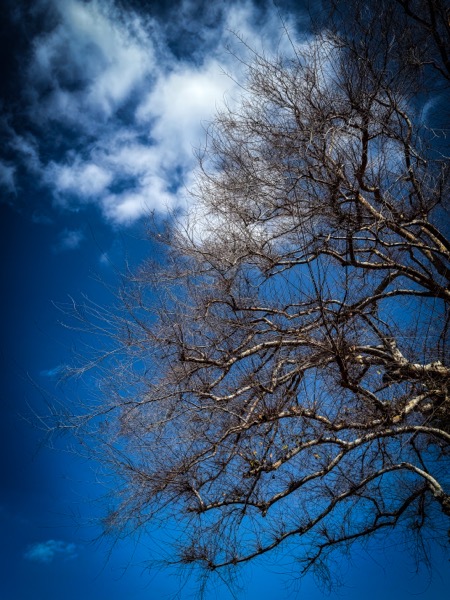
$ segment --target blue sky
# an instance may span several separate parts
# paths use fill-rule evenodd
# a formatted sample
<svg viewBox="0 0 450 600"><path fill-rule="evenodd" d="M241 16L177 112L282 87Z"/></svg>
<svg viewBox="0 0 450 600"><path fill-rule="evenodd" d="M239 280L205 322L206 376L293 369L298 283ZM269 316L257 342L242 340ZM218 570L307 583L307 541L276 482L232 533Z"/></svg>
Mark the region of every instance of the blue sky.
<svg viewBox="0 0 450 600"><path fill-rule="evenodd" d="M174 2L114 2L110 0L40 0L17 2L5 2L7 16L1 26L4 85L1 103L0 214L3 293L0 297L2 325L1 377L3 410L0 425L2 480L0 491L0 597L6 600L145 599L196 597L195 588L164 568L148 571L148 562L160 556L162 532L156 531L136 539L97 541L104 489L97 481L97 465L78 456L75 440L55 439L53 449L43 444L41 432L26 421L30 413L43 414L48 399L82 398L87 390L74 382L57 386L58 375L82 346L78 335L60 325L63 316L56 306L86 295L100 304L113 303L107 286L114 286L125 263L135 266L153 250L144 233L150 211L162 217L187 205L196 162L193 150L201 145L204 127L224 101L234 102L243 67L225 48L230 45L245 57L245 49L229 31L236 31L251 47L290 51L274 5L239 1L226 3L186 1ZM442 596L450 585L450 569L438 549L433 550L436 569L431 580L425 568L417 572L393 540L391 547L357 548L351 560L343 559L338 566L345 584L337 598L415 598L426 600ZM325 597L311 577L289 586L293 566L287 557L276 562L253 565L241 573L247 591L237 597L262 600L292 598L297 589L299 598L318 599ZM307 20L298 2L280 3L291 37L300 44L308 41ZM206 598L231 598L226 588L217 583Z"/></svg>

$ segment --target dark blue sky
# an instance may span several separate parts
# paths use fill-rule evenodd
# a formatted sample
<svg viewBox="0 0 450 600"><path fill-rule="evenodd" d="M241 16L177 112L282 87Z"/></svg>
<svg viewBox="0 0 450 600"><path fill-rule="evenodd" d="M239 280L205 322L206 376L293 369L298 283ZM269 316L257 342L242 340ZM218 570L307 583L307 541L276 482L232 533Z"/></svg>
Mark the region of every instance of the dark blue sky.
<svg viewBox="0 0 450 600"><path fill-rule="evenodd" d="M86 295L101 305L114 301L106 285L114 285L126 261L135 266L152 251L145 237L145 223L151 210L162 216L188 202L184 186L189 186L195 164L193 149L201 143L203 128L225 96L232 99L236 84L222 72L229 71L239 81L241 68L223 48L230 41L229 30L239 31L251 45L271 51L286 44L274 7L242 2L229 3L226 11L214 2L129 2L66 0L4 2L7 17L2 20L3 91L0 126L3 153L0 159L0 228L2 291L0 296L2 327L1 382L2 388L0 526L0 598L7 600L102 600L169 598L181 588L179 599L196 597L193 587L163 568L150 573L146 567L149 560L158 558L161 533L116 542L97 542L104 489L96 481L97 464L77 456L75 440L57 439L52 450L43 444L43 433L25 419L44 413L49 399L82 398L88 389L73 382L57 386L57 375L81 346L80 336L58 323L65 318L54 306ZM408 598L429 599L443 597L450 584L449 565L436 548L434 552L435 571L431 580L425 568L415 574L413 565L392 541L392 547L357 548L350 562L343 559L339 566L345 586L338 598ZM317 599L325 597L310 577L288 587L293 566L286 557L277 563L250 566L241 573L247 591L237 597L257 600L292 598L298 589L300 598ZM307 40L306 19L294 2L285 3L286 19L295 40ZM225 587L217 585L206 598L231 598ZM73 442L75 453L67 451Z"/></svg>

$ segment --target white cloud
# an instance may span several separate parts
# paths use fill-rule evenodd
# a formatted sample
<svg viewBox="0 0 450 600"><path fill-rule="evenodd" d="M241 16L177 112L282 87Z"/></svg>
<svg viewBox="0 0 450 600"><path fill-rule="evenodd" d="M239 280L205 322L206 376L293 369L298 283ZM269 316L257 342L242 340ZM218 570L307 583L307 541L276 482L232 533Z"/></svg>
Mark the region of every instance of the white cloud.
<svg viewBox="0 0 450 600"><path fill-rule="evenodd" d="M134 192L107 196L102 201L102 206L103 214L111 221L117 224L127 224L132 223L151 210L151 205L147 203L147 199L144 192Z"/></svg>
<svg viewBox="0 0 450 600"><path fill-rule="evenodd" d="M155 176L148 176L144 185L131 191L126 191L119 194L111 194L103 199L101 206L104 215L115 224L124 225L134 222L139 218L145 215L149 215L152 210L156 210L161 213L167 212L174 208L176 201L175 196L167 191L165 179Z"/></svg>
<svg viewBox="0 0 450 600"><path fill-rule="evenodd" d="M84 233L80 230L64 229L60 234L58 244L54 247L55 251L62 251L73 250L79 247L81 243L84 239Z"/></svg>
<svg viewBox="0 0 450 600"><path fill-rule="evenodd" d="M102 267L115 268L120 269L119 265L123 264L126 252L121 240L117 237L115 237L110 247L103 249L99 256L99 262Z"/></svg>
<svg viewBox="0 0 450 600"><path fill-rule="evenodd" d="M78 156L71 164L57 164L54 162L49 163L46 170L46 179L60 194L69 194L78 196L82 198L89 198L100 194L105 191L113 179L113 175L107 170L96 164L91 162L82 163Z"/></svg>
<svg viewBox="0 0 450 600"><path fill-rule="evenodd" d="M37 224L46 225L50 225L54 222L53 219L46 214L41 212L37 209L32 215L32 221Z"/></svg>
<svg viewBox="0 0 450 600"><path fill-rule="evenodd" d="M211 60L200 66L186 65L180 65L172 72L161 75L152 90L138 108L137 113L137 119L141 122L147 120L153 123L151 133L165 151L167 159L178 158L178 160L192 160L193 147L199 144L203 136L202 122L212 118L218 105L222 104L225 93L232 87L232 81L223 73L222 66L215 60Z"/></svg>
<svg viewBox="0 0 450 600"><path fill-rule="evenodd" d="M0 160L0 186L2 186L12 193L16 193L15 171L16 171L15 167L4 162Z"/></svg>
<svg viewBox="0 0 450 600"><path fill-rule="evenodd" d="M33 58L29 70L29 80L38 88L50 87L52 91L43 102L39 102L35 116L40 119L60 120L64 122L73 121L86 128L96 124L92 116L103 120L109 118L131 93L151 72L154 65L152 42L144 27L145 23L130 12L125 21L112 2L97 0L87 3L76 0L49 0L48 4L57 12L59 23L51 32L36 39Z"/></svg>
<svg viewBox="0 0 450 600"><path fill-rule="evenodd" d="M32 544L28 548L24 554L24 558L31 561L47 564L52 563L55 558L59 557L67 560L71 560L77 558L77 544L51 539L44 542Z"/></svg>
<svg viewBox="0 0 450 600"><path fill-rule="evenodd" d="M48 369L46 369L41 371L40 374L43 377L53 378L58 376L62 374L65 371L66 367L65 365L58 365L52 368Z"/></svg>
<svg viewBox="0 0 450 600"><path fill-rule="evenodd" d="M30 172L34 174L38 174L42 172L42 164L40 159L37 140L31 135L18 135L14 132L11 132L10 143L10 147L16 154L19 160L22 160L26 165Z"/></svg>
<svg viewBox="0 0 450 600"><path fill-rule="evenodd" d="M275 52L283 37L281 24L272 8L265 15L250 2L231 3L214 24L200 30L202 23L198 23L198 44L188 57L175 58L166 35L180 34L176 29L189 26L191 35L193 24L181 16L192 14L191 0L185 0L180 9L180 20L176 25L159 23L154 17L146 17L118 7L112 0L39 0L39 6L51 8L57 19L56 25L34 41L34 51L27 75L26 86L30 117L42 132L51 127L57 131L61 149L44 162L32 137L14 136L23 163L51 189L57 206L74 209L77 205L96 204L106 220L118 225L130 224L154 209L164 214L187 201L186 186L192 181L195 168L194 148L202 145L204 127L224 101L236 94L236 80L242 77L243 65L225 50L230 28L239 31L250 46ZM177 43L183 43L183 37L177 35ZM233 72L233 80L223 72Z"/></svg>

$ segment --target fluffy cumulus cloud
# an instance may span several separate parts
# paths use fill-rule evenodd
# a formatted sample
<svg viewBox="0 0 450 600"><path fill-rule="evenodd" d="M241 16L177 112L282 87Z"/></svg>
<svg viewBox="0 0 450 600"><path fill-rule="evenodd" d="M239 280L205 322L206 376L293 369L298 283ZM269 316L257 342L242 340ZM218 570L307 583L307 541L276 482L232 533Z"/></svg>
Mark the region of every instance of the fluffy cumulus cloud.
<svg viewBox="0 0 450 600"><path fill-rule="evenodd" d="M48 182L54 185L61 195L74 195L81 199L85 198L98 197L107 189L113 178L113 174L101 166L89 161L81 162L77 156L70 164L60 164L53 162L49 163L46 170L45 175Z"/></svg>
<svg viewBox="0 0 450 600"><path fill-rule="evenodd" d="M35 115L41 118L67 121L89 129L94 123L93 118L104 122L127 100L130 94L154 68L152 42L144 28L144 24L136 15L130 14L124 22L121 14L112 3L99 0L87 3L80 0L47 0L41 5L48 5L56 15L57 24L51 31L35 39L33 57L28 70L28 77L34 93L40 95L43 89L48 90L45 99L41 102Z"/></svg>
<svg viewBox="0 0 450 600"><path fill-rule="evenodd" d="M55 559L60 558L67 560L71 560L77 558L77 548L76 544L63 541L50 539L46 541L30 545L24 553L24 558L30 561L46 564L52 563Z"/></svg>
<svg viewBox="0 0 450 600"><path fill-rule="evenodd" d="M204 135L204 126L227 97L232 98L243 66L224 50L231 30L237 32L249 46L275 52L287 39L272 7L262 12L249 1L230 3L225 10L216 10L214 22L203 23L200 17L196 30L192 30L194 4L185 0L178 6L179 25L174 26L168 18L158 20L157 16L122 9L111 0L38 0L35 10L53 16L46 31L34 39L31 56L23 85L31 133L12 130L10 146L16 146L18 159L51 193L55 204L63 208L95 203L107 220L116 225L132 223L150 211L168 212L186 201L186 190L195 167L194 148L201 146ZM0 185L15 190L15 166L1 162ZM76 247L82 239L68 232L64 243L67 249ZM210 9L202 18L212 21ZM183 49L184 37L192 41Z"/></svg>

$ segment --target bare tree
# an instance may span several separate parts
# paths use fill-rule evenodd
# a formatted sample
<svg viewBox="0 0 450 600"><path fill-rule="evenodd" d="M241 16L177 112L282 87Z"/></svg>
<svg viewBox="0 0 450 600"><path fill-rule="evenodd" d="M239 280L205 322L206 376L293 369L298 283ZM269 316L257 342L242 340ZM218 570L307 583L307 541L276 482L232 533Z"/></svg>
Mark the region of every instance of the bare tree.
<svg viewBox="0 0 450 600"><path fill-rule="evenodd" d="M443 530L450 515L449 445L450 413L448 352L450 243L448 236L448 163L441 135L427 124L426 104L445 93L449 69L445 42L450 26L443 1L365 4L347 27L336 11L332 22L287 57L268 58L254 53L241 100L219 113L207 132L191 213L159 236L168 247L161 261L144 264L121 291L124 310L105 326L99 306L84 309L118 340L104 366L105 404L97 410L102 422L96 431L108 452L107 459L123 481L116 508L107 519L108 528L135 529L158 515L179 521L183 532L177 554L182 564L200 564L209 572L243 563L280 548L288 548L306 570L323 566L331 550L395 528L420 538L429 527Z"/></svg>

